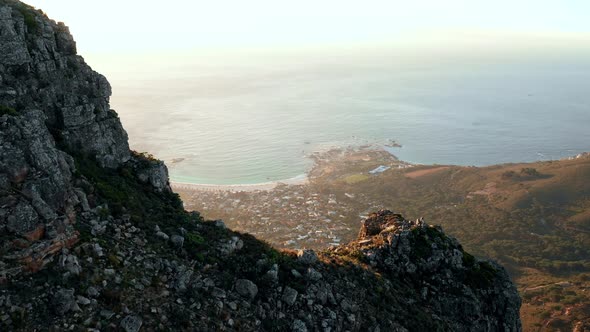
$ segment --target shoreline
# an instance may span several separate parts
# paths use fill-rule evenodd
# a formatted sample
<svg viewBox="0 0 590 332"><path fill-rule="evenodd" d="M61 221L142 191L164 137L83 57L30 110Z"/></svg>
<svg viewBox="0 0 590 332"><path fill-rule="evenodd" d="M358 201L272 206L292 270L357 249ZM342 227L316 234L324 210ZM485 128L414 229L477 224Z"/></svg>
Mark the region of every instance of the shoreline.
<svg viewBox="0 0 590 332"><path fill-rule="evenodd" d="M309 184L310 176L314 178L313 172L313 166L308 172L288 179L249 184L204 184L175 181L170 181L170 185L173 190L196 191L207 191L212 192L217 191L240 192L271 191L281 185L293 186ZM374 146L366 146L357 148L335 148L322 152L317 152L308 157L314 160L315 166L324 161L340 157L346 154L365 151L366 152L385 152L397 160L401 164L408 166L434 166L434 164L428 165L400 161L397 156L393 154L391 150L383 147L377 148ZM579 153L579 154L557 159L551 161L572 160L582 158L590 157L590 152ZM526 164L532 162L516 162ZM510 163L505 163L499 165L512 164ZM474 167L472 166L461 166L464 167ZM487 167L485 166L474 166L477 167Z"/></svg>
<svg viewBox="0 0 590 332"><path fill-rule="evenodd" d="M249 184L201 184L182 182L171 181L170 185L172 189L176 189L194 191L223 191L242 192L265 191L270 191L280 185L305 185L309 183L309 179L307 174L302 174L300 175L289 179Z"/></svg>
<svg viewBox="0 0 590 332"><path fill-rule="evenodd" d="M314 177L313 172L314 168L323 162L360 152L385 152L390 156L397 160L396 156L382 146L369 145L354 147L350 146L346 147L335 147L321 151L314 152L307 157L314 161L314 166L309 169L306 173L287 179L249 184L210 184L194 183L178 181L170 181L170 185L173 190L218 192L218 191L239 192L271 191L281 185L293 186L298 185L305 185L309 184L310 177Z"/></svg>

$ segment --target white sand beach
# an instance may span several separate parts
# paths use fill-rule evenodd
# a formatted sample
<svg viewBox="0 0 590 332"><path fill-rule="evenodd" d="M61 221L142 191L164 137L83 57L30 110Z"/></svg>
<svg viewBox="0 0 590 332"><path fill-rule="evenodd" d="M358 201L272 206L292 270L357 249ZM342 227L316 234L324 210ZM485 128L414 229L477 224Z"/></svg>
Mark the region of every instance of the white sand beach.
<svg viewBox="0 0 590 332"><path fill-rule="evenodd" d="M209 191L227 191L238 192L242 191L246 192L259 191L269 191L281 184L290 185L304 185L308 183L308 179L307 175L303 174L292 178L283 180L252 184L233 184L228 185L206 184L199 184L180 182L171 182L171 186L173 190Z"/></svg>

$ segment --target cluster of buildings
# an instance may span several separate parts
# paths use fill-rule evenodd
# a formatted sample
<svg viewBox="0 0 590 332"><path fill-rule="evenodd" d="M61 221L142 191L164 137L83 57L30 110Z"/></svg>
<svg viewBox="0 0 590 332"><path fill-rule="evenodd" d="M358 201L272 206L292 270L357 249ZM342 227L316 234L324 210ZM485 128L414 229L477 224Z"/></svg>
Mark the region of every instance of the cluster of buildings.
<svg viewBox="0 0 590 332"><path fill-rule="evenodd" d="M277 247L298 249L303 248L319 249L348 242L357 236L361 220L370 213L384 208L353 187L339 187L334 184L353 175L364 175L370 178L393 169L402 169L414 166L399 160L386 151L369 147L356 149L335 149L313 155L315 163L308 175L311 182L281 184L271 183L252 185L199 185L174 183L173 188L181 197L187 210L199 211L208 220L222 219L230 229L253 235L268 242ZM346 193L349 188L352 193Z"/></svg>
<svg viewBox="0 0 590 332"><path fill-rule="evenodd" d="M312 186L302 185L280 185L269 191L257 190L253 191L201 190L190 190L174 189L181 195L186 209L198 211L208 219L222 219L228 227L234 230L251 234L264 239L274 245L289 248L323 248L349 241L359 226L351 227L351 220L358 224L359 218L347 202L340 202L334 194L318 192ZM352 199L349 194L340 199L347 200Z"/></svg>

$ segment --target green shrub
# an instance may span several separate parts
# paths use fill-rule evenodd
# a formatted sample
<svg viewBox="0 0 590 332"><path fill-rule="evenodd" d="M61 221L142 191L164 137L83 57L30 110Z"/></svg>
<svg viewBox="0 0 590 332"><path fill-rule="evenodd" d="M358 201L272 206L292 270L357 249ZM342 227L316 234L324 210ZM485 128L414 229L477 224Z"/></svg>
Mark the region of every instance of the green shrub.
<svg viewBox="0 0 590 332"><path fill-rule="evenodd" d="M416 228L412 229L412 234L414 235L413 250L413 254L415 258L422 259L426 259L431 256L433 251L432 244L435 243L442 246L446 246L446 240L444 234L437 229L433 227L429 227L425 228Z"/></svg>
<svg viewBox="0 0 590 332"><path fill-rule="evenodd" d="M38 23L36 20L36 19L35 15L29 12L25 12L23 13L24 19L24 21L26 25L29 30L30 31L34 32L38 31L39 27Z"/></svg>
<svg viewBox="0 0 590 332"><path fill-rule="evenodd" d="M73 154L76 161L76 168L79 174L85 176L93 185L99 198L108 204L110 212L116 217L126 214L132 215L132 221L140 221L150 224L156 224L164 220L179 222L183 222L189 219L183 208L182 203L178 195L170 192L159 193L154 191L150 186L140 183L134 175L134 171L125 166L117 170L105 169L101 168L92 158Z"/></svg>
<svg viewBox="0 0 590 332"><path fill-rule="evenodd" d="M207 243L206 242L205 238L200 235L196 233L187 233L185 237L185 244L187 248L191 251L196 253L198 251L204 248L203 246Z"/></svg>
<svg viewBox="0 0 590 332"><path fill-rule="evenodd" d="M549 311L542 311L539 315L539 317L543 319L547 319L551 317L551 312Z"/></svg>
<svg viewBox="0 0 590 332"><path fill-rule="evenodd" d="M517 175L516 172L512 171L507 171L503 173L502 174L502 178L505 179L513 179L518 176Z"/></svg>
<svg viewBox="0 0 590 332"><path fill-rule="evenodd" d="M571 296L566 296L565 299L562 300L562 303L566 305L574 305L579 303L583 303L585 300L585 298L583 296L579 295L569 295Z"/></svg>
<svg viewBox="0 0 590 332"><path fill-rule="evenodd" d="M486 288L492 285L493 281L497 274L497 270L490 264L486 262L480 262L475 264L470 268L466 271L465 278L465 283L474 288Z"/></svg>
<svg viewBox="0 0 590 332"><path fill-rule="evenodd" d="M0 105L0 116L6 115L11 116L17 116L21 115L20 112L19 112L13 108L5 106Z"/></svg>
<svg viewBox="0 0 590 332"><path fill-rule="evenodd" d="M535 178L539 177L541 174L534 168L522 168L520 172L522 176L526 177Z"/></svg>
<svg viewBox="0 0 590 332"><path fill-rule="evenodd" d="M538 169L528 167L526 168L522 168L518 174L514 171L510 170L511 171L506 171L501 175L502 179L507 180L521 181L532 180L541 178L546 177L537 170Z"/></svg>
<svg viewBox="0 0 590 332"><path fill-rule="evenodd" d="M37 17L37 13L33 7L28 6L24 4L20 4L15 8L23 15L24 21L24 22L29 32L38 33L40 29L39 24L36 18Z"/></svg>
<svg viewBox="0 0 590 332"><path fill-rule="evenodd" d="M476 261L474 256L470 255L469 253L463 252L462 262L465 267L470 267L474 266Z"/></svg>

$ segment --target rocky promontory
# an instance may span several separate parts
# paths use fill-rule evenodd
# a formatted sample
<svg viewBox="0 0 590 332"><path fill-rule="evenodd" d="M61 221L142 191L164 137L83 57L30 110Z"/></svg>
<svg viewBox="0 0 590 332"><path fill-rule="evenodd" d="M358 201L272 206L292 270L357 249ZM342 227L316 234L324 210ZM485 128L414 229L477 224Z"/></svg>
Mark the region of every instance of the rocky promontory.
<svg viewBox="0 0 590 332"><path fill-rule="evenodd" d="M66 26L48 19L41 11L14 0L0 0L0 330L146 331L169 330L212 331L450 331L520 331L519 298L504 269L493 262L480 260L466 253L455 239L421 220L412 222L393 212L381 211L364 220L358 240L320 252L308 250L280 251L247 234L227 230L222 221L206 221L197 213L184 212L181 200L169 188L166 165L150 156L129 151L127 136L115 111L109 109L110 85L104 77L92 70L76 52L76 45Z"/></svg>

